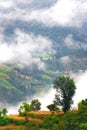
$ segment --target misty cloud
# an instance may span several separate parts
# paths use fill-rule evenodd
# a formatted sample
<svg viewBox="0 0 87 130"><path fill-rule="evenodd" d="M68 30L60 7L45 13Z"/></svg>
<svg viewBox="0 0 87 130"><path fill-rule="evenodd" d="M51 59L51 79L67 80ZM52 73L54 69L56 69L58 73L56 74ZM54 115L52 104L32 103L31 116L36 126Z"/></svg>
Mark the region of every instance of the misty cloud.
<svg viewBox="0 0 87 130"><path fill-rule="evenodd" d="M76 89L77 87L76 92L74 98L73 96L74 104L73 106L77 106L78 103L82 100L87 98L87 71L86 71L82 73L81 72L78 76L77 74L77 79L75 76L76 80Z"/></svg>
<svg viewBox="0 0 87 130"><path fill-rule="evenodd" d="M5 24L6 24L6 22L10 23L12 19L13 20L20 20L30 22L30 21L34 21L39 22L45 25L50 27L51 26L75 26L79 27L83 25L83 23L87 22L87 1L79 0L59 0L50 7L46 8L39 8L35 9L34 7L30 6L30 4L34 4L34 0L17 0L2 0L4 1L0 1L0 19L1 19L0 23ZM38 1L37 2L38 4Z"/></svg>
<svg viewBox="0 0 87 130"><path fill-rule="evenodd" d="M87 98L87 70L86 72L78 73L80 74L75 74L75 76L73 78L75 82L76 87L76 91L74 97L73 96L74 105L73 103L72 108L77 108L79 102L82 100ZM51 104L52 102L53 104L53 100L54 102L56 92L55 89L51 88L50 88L48 92L43 92L38 95L40 96L36 95L30 100L30 97L29 99L27 98L26 102L30 103L31 101L31 100L35 99L39 99L39 101L40 101L42 105L41 106L41 110L47 110L47 105ZM7 105L8 110L9 114L13 114L11 113L16 114L18 113L18 110L20 106L22 103L21 101L17 106L9 106Z"/></svg>
<svg viewBox="0 0 87 130"><path fill-rule="evenodd" d="M18 3L29 4L33 2L33 0L16 0L16 4L18 1Z"/></svg>
<svg viewBox="0 0 87 130"><path fill-rule="evenodd" d="M64 64L65 65L71 62L71 60L69 56L64 56L59 59L60 63Z"/></svg>
<svg viewBox="0 0 87 130"><path fill-rule="evenodd" d="M8 9L12 7L13 5L13 1L11 0L7 1L9 0L2 0L4 1L0 0L0 8L4 9Z"/></svg>
<svg viewBox="0 0 87 130"><path fill-rule="evenodd" d="M27 65L29 65L36 64L39 68L43 68L44 67L44 63L40 60L40 58L34 56L36 52L37 53L41 53L48 52L51 50L52 43L48 38L44 37L40 36L42 35L36 36L33 34L28 34L24 32L19 30L20 29L16 29L15 33L13 37L10 38L12 39L7 42L4 37L5 36L1 35L0 40L0 63L5 63L9 62L20 63Z"/></svg>
<svg viewBox="0 0 87 130"><path fill-rule="evenodd" d="M83 23L87 21L86 17L87 9L87 4L86 0L84 3L82 0L78 1L80 0L58 0L54 5L47 9L33 10L29 13L26 13L25 18L27 20L37 20L35 21L40 22L46 25L47 26L53 26L57 25L60 26L58 25L65 26L82 26Z"/></svg>
<svg viewBox="0 0 87 130"><path fill-rule="evenodd" d="M72 34L69 34L64 40L65 45L70 49L76 49L74 50L83 49L85 52L87 49L87 43L82 43L79 41L75 41Z"/></svg>
<svg viewBox="0 0 87 130"><path fill-rule="evenodd" d="M56 91L52 86L48 91L44 91L40 93L39 92L39 96L38 94L33 97L32 97L31 101L33 99L39 99L39 100L41 103L41 110L48 110L47 107L47 105L51 104L51 102L52 104L55 98ZM29 100L31 99L27 99L28 102L32 102Z"/></svg>
<svg viewBox="0 0 87 130"><path fill-rule="evenodd" d="M69 48L71 48L74 44L73 38L72 34L69 34L64 40L65 45Z"/></svg>

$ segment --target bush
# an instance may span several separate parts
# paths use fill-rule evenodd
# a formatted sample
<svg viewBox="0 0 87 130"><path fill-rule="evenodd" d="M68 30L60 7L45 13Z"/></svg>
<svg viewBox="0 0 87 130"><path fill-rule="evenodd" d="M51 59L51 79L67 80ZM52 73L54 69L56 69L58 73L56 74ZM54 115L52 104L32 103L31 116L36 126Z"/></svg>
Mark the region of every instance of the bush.
<svg viewBox="0 0 87 130"><path fill-rule="evenodd" d="M35 114L29 114L29 117L33 118L37 118L37 115Z"/></svg>
<svg viewBox="0 0 87 130"><path fill-rule="evenodd" d="M50 129L54 130L55 127L55 130L59 129L58 128L59 119L61 119L56 115L48 115L50 116L46 116L44 119L44 122L42 127L48 130L52 130Z"/></svg>
<svg viewBox="0 0 87 130"><path fill-rule="evenodd" d="M8 117L0 117L0 125L3 126L13 122L13 119L11 119Z"/></svg>
<svg viewBox="0 0 87 130"><path fill-rule="evenodd" d="M28 103L24 102L23 102L18 111L20 116L27 116L28 113L31 109L31 107Z"/></svg>
<svg viewBox="0 0 87 130"><path fill-rule="evenodd" d="M38 99L35 99L31 101L31 108L33 111L37 111L41 109L41 104Z"/></svg>
<svg viewBox="0 0 87 130"><path fill-rule="evenodd" d="M20 126L25 125L30 121L24 120L25 121L19 120L13 120L13 124L14 122L15 124Z"/></svg>
<svg viewBox="0 0 87 130"><path fill-rule="evenodd" d="M26 128L29 130L40 130L39 125L37 122L29 122L26 124Z"/></svg>

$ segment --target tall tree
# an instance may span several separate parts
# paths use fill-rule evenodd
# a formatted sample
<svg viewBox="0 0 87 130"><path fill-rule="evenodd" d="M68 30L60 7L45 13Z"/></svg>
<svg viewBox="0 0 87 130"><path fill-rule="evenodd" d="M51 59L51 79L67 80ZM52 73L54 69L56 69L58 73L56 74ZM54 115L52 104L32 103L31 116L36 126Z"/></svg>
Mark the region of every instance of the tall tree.
<svg viewBox="0 0 87 130"><path fill-rule="evenodd" d="M73 104L72 97L74 96L76 87L74 82L73 79L69 78L71 77L59 76L61 77L57 77L55 81L54 79L54 86L52 86L56 89L55 100L57 103L57 105L62 106L62 110L65 112L70 109L72 102Z"/></svg>

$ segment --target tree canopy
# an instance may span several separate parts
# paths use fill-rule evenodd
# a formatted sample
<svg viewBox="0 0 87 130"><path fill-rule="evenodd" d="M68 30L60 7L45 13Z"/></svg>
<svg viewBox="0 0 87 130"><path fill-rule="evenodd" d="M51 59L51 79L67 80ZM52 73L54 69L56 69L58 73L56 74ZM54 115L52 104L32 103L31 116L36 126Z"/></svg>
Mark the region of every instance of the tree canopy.
<svg viewBox="0 0 87 130"><path fill-rule="evenodd" d="M87 113L87 99L85 99L83 100L78 103L78 110L81 111L86 111Z"/></svg>
<svg viewBox="0 0 87 130"><path fill-rule="evenodd" d="M31 101L31 109L35 111L36 110L40 110L41 108L41 104L38 99L35 99Z"/></svg>
<svg viewBox="0 0 87 130"><path fill-rule="evenodd" d="M54 85L53 86L56 90L55 100L57 103L57 105L61 106L63 111L65 112L70 109L72 102L73 104L72 97L74 96L76 87L74 82L73 79L72 79L69 77L63 76L59 76L61 77L57 77L54 81Z"/></svg>
<svg viewBox="0 0 87 130"><path fill-rule="evenodd" d="M26 116L31 109L31 107L27 102L23 102L18 111L20 116Z"/></svg>

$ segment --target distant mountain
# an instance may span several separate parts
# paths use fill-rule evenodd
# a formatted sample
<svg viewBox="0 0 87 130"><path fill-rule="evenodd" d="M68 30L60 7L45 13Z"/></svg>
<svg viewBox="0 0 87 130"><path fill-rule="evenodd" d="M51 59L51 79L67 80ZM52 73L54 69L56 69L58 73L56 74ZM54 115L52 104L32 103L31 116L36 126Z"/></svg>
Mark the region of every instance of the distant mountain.
<svg viewBox="0 0 87 130"><path fill-rule="evenodd" d="M39 53L34 55L35 57L39 57L45 64L46 65L46 69L44 70L40 70L34 65L35 66L32 65L31 67L25 66L21 64L18 66L14 64L5 65L1 65L0 70L0 97L1 101L7 102L10 103L15 103L23 100L26 99L27 96L31 96L39 91L43 89L49 88L49 87L53 82L54 79L59 75L77 73L82 70L86 70L87 66L87 35L86 30L85 30L82 28L75 28L67 27L69 28L59 27L53 27L51 28L45 27L42 25L37 24L39 23L24 23L20 21L15 21L15 22L11 27L10 25L5 29L4 34L8 37L13 35L15 27L22 29L26 32L29 33L31 32L37 35L41 34L40 35L50 38L53 43L52 48L53 46L53 51L49 53L45 53L45 52L42 54Z"/></svg>
<svg viewBox="0 0 87 130"><path fill-rule="evenodd" d="M31 98L35 94L45 89L46 91L50 87L56 77L60 75L70 75L74 73L78 73L87 69L87 30L86 13L83 12L87 12L84 8L86 3L87 2L77 1L77 4L75 4L75 1L67 1L69 3L64 5L66 1L50 0L45 1L43 0L36 0L24 1L19 0L17 1L11 0L10 3L6 1L0 5L0 19L1 17L0 24L0 102L15 104L17 102L26 100L27 97ZM73 9L71 8L67 8L67 4L72 5ZM70 15L67 9L70 9ZM76 7L80 7L78 11ZM76 15L72 14L76 11ZM81 12L81 20L80 18L80 14ZM74 22L76 23L74 26ZM58 8L56 8L59 7L59 11ZM65 13L64 10L62 10L65 9ZM69 26L68 23L66 23L69 22ZM71 25L70 23L71 20Z"/></svg>

